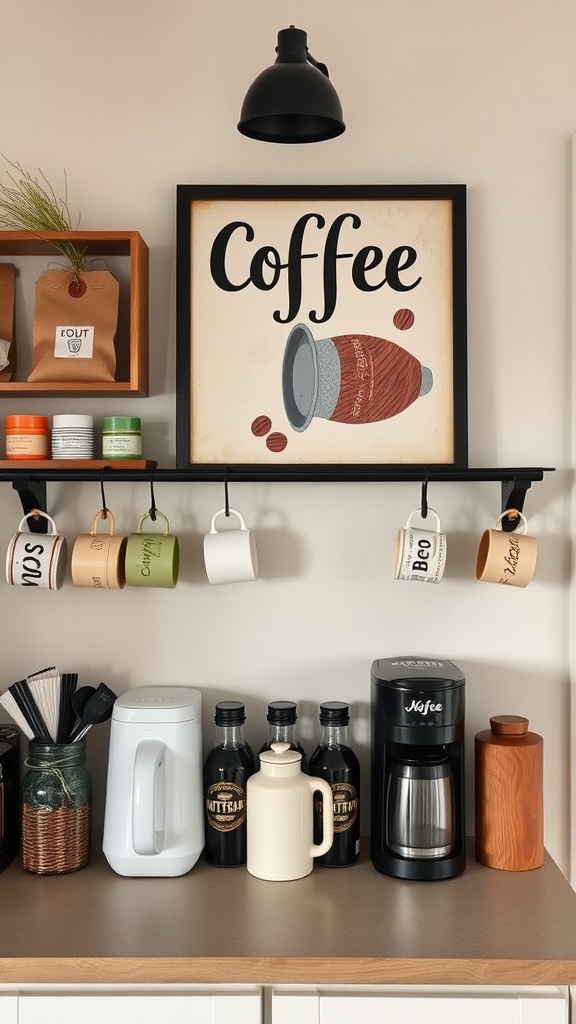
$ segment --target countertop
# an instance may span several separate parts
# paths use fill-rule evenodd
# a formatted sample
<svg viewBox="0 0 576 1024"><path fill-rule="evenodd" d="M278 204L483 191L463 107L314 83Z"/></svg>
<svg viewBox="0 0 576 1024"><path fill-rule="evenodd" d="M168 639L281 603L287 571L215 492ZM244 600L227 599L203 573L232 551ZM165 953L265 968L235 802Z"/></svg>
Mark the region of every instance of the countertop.
<svg viewBox="0 0 576 1024"><path fill-rule="evenodd" d="M555 985L576 984L576 894L548 854L543 867L529 872L504 872L483 867L474 858L471 842L466 871L457 879L435 882L398 881L381 875L371 866L366 841L358 864L342 869L315 868L310 876L293 882L267 882L251 877L245 868L221 869L206 865L202 857L189 874L176 878L125 878L114 873L98 850L85 870L63 876L39 876L27 873L16 860L0 876L0 983L132 983L391 984L468 984Z"/></svg>

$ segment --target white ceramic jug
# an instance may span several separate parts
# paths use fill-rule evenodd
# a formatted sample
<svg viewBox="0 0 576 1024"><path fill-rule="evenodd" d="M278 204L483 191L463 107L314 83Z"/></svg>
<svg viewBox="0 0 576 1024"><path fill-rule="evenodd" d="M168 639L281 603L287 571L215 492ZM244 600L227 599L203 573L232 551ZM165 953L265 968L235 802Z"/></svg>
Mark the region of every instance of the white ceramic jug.
<svg viewBox="0 0 576 1024"><path fill-rule="evenodd" d="M202 775L201 694L192 688L167 685L137 688L127 691L115 701L112 717L106 793L103 851L110 866L119 874L131 876L175 876L187 873L198 860L204 844Z"/></svg>
<svg viewBox="0 0 576 1024"><path fill-rule="evenodd" d="M333 843L333 799L330 785L323 780L301 773L301 754L284 742L277 742L260 754L260 771L249 778L247 785L247 870L258 878L275 881L293 880L308 875L313 870L313 859L327 852ZM313 844L314 794L317 790L322 795L323 839L321 844Z"/></svg>

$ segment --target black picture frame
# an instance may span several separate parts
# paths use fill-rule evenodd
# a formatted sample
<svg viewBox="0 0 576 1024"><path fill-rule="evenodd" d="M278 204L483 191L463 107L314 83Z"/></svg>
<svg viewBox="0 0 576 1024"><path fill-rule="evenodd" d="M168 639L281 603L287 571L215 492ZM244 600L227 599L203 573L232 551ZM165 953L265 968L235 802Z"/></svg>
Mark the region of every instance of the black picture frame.
<svg viewBox="0 0 576 1024"><path fill-rule="evenodd" d="M466 186L462 184L427 185L183 185L177 185L177 236L176 463L192 477L222 480L228 472L252 480L374 480L424 467L460 471L468 467L466 260ZM412 352L400 344L408 335Z"/></svg>

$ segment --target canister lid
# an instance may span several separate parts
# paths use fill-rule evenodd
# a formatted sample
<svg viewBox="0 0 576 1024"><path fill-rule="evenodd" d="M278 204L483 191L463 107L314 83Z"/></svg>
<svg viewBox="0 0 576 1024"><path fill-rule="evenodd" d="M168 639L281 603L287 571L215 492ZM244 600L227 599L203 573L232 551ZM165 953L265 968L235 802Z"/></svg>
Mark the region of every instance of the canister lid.
<svg viewBox="0 0 576 1024"><path fill-rule="evenodd" d="M25 430L27 429L48 430L48 422L47 417L38 415L10 415L6 417L6 428L20 429Z"/></svg>
<svg viewBox="0 0 576 1024"><path fill-rule="evenodd" d="M490 725L492 733L496 735L524 735L528 732L529 723L528 719L520 716L505 715L490 717Z"/></svg>
<svg viewBox="0 0 576 1024"><path fill-rule="evenodd" d="M103 418L102 427L103 431L141 431L141 419L137 417L123 416L112 416Z"/></svg>
<svg viewBox="0 0 576 1024"><path fill-rule="evenodd" d="M70 427L84 427L93 428L94 420L93 416L84 414L61 414L53 416L52 421L53 428Z"/></svg>
<svg viewBox="0 0 576 1024"><path fill-rule="evenodd" d="M266 764L279 765L284 765L295 764L301 761L302 756L300 752L291 748L290 744L286 742L275 742L271 744L271 749L266 749L260 753L260 760Z"/></svg>

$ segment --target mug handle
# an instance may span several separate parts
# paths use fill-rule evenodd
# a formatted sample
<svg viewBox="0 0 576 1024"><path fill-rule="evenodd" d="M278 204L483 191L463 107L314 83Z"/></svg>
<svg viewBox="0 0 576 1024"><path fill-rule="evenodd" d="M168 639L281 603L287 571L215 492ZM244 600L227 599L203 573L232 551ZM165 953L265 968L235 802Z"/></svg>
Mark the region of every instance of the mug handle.
<svg viewBox="0 0 576 1024"><path fill-rule="evenodd" d="M527 520L523 513L517 509L511 508L513 509L506 509L498 518L496 524L497 528L501 524L502 520L507 516L512 513L520 518L522 522L523 529L523 533L526 534L527 532Z"/></svg>
<svg viewBox="0 0 576 1024"><path fill-rule="evenodd" d="M168 535L169 531L169 522L166 516L160 511L156 509L156 516L161 518L165 524L164 535ZM135 533L142 533L142 526L144 522L147 518L151 518L149 512L142 516L138 523Z"/></svg>
<svg viewBox="0 0 576 1024"><path fill-rule="evenodd" d="M113 537L115 530L115 521L113 513L110 510L102 508L95 516L93 520L90 535L93 536L97 535L97 524L99 519L104 520L109 519L109 535Z"/></svg>
<svg viewBox="0 0 576 1024"><path fill-rule="evenodd" d="M309 786L313 796L316 791L321 792L322 800L322 810L323 836L321 844L313 844L310 849L310 856L314 858L322 855L330 850L333 842L333 794L330 784L324 780L316 777L307 777Z"/></svg>
<svg viewBox="0 0 576 1024"><path fill-rule="evenodd" d="M27 521L30 516L41 516L47 520L51 525L52 529L49 535L53 536L57 535L57 528L54 520L46 513L40 510L34 509L22 518L18 527L18 532L31 532L22 528L27 525Z"/></svg>
<svg viewBox="0 0 576 1024"><path fill-rule="evenodd" d="M220 509L212 518L210 528L210 534L216 534L219 532L216 528L216 520L222 515L226 513L226 509ZM230 507L227 514L236 516L240 522L240 529L246 531L247 529L244 519L240 512L235 509Z"/></svg>
<svg viewBox="0 0 576 1024"><path fill-rule="evenodd" d="M430 507L428 507L428 514L431 514L435 518L436 524L436 532L441 532L441 526L440 519L436 511ZM417 508L409 515L406 524L406 529L410 529L412 519L416 514L421 513L421 508Z"/></svg>

